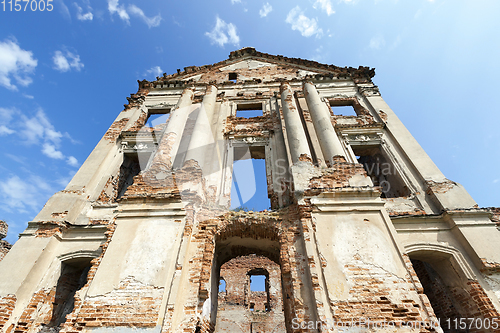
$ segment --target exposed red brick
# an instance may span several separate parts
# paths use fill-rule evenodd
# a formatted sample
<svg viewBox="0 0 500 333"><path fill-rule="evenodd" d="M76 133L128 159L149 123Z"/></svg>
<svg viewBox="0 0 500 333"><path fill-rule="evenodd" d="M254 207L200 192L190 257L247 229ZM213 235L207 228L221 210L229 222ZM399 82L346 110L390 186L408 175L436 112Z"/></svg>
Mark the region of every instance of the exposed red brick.
<svg viewBox="0 0 500 333"><path fill-rule="evenodd" d="M117 141L116 140L128 122L130 118L123 118L114 122L113 123L103 137L107 140L113 143Z"/></svg>

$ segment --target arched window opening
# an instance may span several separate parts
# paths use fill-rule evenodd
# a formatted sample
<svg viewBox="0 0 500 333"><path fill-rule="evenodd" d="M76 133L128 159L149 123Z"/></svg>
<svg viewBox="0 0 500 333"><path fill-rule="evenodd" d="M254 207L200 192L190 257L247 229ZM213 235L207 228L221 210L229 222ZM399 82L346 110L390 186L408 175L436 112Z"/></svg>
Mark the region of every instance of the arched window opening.
<svg viewBox="0 0 500 333"><path fill-rule="evenodd" d="M90 262L91 258L78 258L63 262L61 265L61 273L57 282L55 295L53 305L52 315L48 327L57 327L66 321L66 316L72 312L74 307L75 297L76 292L82 288L86 283L89 270L91 266Z"/></svg>
<svg viewBox="0 0 500 333"><path fill-rule="evenodd" d="M419 279L424 291L437 318L441 324L441 327L445 333L459 332L457 330L451 329L449 323L458 321L462 318L467 318L472 317L479 318L478 322L485 319L488 314L482 312L484 307L481 302L481 297L474 296L485 291L480 287L470 283L472 277L465 267L461 264L462 260L447 252L422 250L413 252L409 254L413 268ZM470 326L466 329L471 332L477 332L479 327Z"/></svg>
<svg viewBox="0 0 500 333"><path fill-rule="evenodd" d="M281 282L281 266L266 256L254 253L246 254L244 252L230 259L221 258L219 285L217 307L216 331L237 331L244 326L250 331L266 331L285 332L285 319L283 309L283 302ZM225 292L221 292L223 283L225 283Z"/></svg>
<svg viewBox="0 0 500 333"><path fill-rule="evenodd" d="M424 289L424 292L427 296L430 302L436 316L440 321L441 323L445 323L447 319L453 320L455 318L460 318L460 314L454 303L453 296L441 277L433 268L429 263L414 259L415 260L411 260L415 271Z"/></svg>

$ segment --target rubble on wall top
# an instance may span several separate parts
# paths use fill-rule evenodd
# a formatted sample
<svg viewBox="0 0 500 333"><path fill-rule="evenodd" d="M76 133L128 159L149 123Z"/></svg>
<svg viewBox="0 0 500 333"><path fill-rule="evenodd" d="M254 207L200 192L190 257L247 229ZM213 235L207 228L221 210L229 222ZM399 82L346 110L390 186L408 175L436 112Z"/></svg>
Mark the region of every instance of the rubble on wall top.
<svg viewBox="0 0 500 333"><path fill-rule="evenodd" d="M0 220L0 240L6 237L7 235L8 230L8 226L6 222L2 220Z"/></svg>
<svg viewBox="0 0 500 333"><path fill-rule="evenodd" d="M228 59L222 61L211 65L195 66L186 66L182 72L179 68L176 73L167 75L165 72L162 77L157 77L157 81L153 81L153 85L167 82L170 84L174 83L183 85L179 82L183 77L195 74L201 74L216 68L225 66L238 60L249 58L282 63L286 65L293 65L322 71L324 76L332 78L333 76L344 77L350 77L354 79L359 79L369 81L375 76L375 68L360 66L358 68L348 67L341 67L319 63L318 62L299 58L291 58L280 55L273 55L257 51L252 47L245 47L231 52ZM188 82L182 82L185 84Z"/></svg>

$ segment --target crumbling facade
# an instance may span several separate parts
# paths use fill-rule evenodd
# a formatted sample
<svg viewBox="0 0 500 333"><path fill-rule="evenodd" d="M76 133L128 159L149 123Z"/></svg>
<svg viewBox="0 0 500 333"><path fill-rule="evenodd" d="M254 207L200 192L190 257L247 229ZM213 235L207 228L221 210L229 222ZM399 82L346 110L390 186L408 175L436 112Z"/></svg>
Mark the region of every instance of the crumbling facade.
<svg viewBox="0 0 500 333"><path fill-rule="evenodd" d="M374 70L366 67L346 68L261 53L250 47L231 52L229 59L212 65L188 67L150 82L140 80L138 92L130 97L127 104L64 191L53 195L0 264L0 327L3 333L60 332L331 332L346 331L389 332L500 332L500 233L498 229L498 210L480 209L461 185L446 179L385 102L373 82ZM250 182L265 182L271 209L258 212L230 209L234 163L254 159L265 160L265 180L248 177ZM252 290L251 281L259 276L265 280L263 291ZM464 331L461 318L470 318ZM256 116L244 117L252 109Z"/></svg>
<svg viewBox="0 0 500 333"><path fill-rule="evenodd" d="M4 240L4 239L7 235L8 230L8 226L6 222L1 220L0 221L0 261L1 261L11 248L11 244Z"/></svg>

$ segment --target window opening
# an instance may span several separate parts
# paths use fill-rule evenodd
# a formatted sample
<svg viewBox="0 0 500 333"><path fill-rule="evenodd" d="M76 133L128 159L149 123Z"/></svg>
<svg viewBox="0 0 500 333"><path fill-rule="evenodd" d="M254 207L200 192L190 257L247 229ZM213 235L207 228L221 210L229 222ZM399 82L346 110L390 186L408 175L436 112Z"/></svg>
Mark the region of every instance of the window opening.
<svg viewBox="0 0 500 333"><path fill-rule="evenodd" d="M262 103L244 103L242 104L238 104L237 107L236 113L236 117L249 118L257 117L259 116L263 116L263 110Z"/></svg>
<svg viewBox="0 0 500 333"><path fill-rule="evenodd" d="M133 184L134 177L140 173L141 169L145 169L151 154L151 152L139 152L135 154L124 154L124 159L119 171L118 178L118 184L117 188L116 199L118 199L125 194L128 187Z"/></svg>
<svg viewBox="0 0 500 333"><path fill-rule="evenodd" d="M270 239L256 239L244 238L234 244L225 240L218 240L216 245L214 262L218 267L219 273L213 272L219 276L223 277L231 287L227 289L227 293L219 293L213 296L217 304L211 303L217 307L216 316L211 323L216 326L215 332L237 332L242 327L249 327L253 325L260 332L285 332L285 317L288 313L283 305L290 307L289 298L283 297L281 269L279 263L279 246L267 253L272 256L274 260L263 254L256 254L253 250L261 248L260 244L267 244L259 251L268 252L263 249L268 247ZM266 279L264 291L253 291L252 285L262 278ZM235 233L231 230L232 239L238 237L239 233ZM245 330L255 333L257 330ZM247 243L250 247L240 245ZM258 225L254 229L261 230ZM281 327L278 331L277 326Z"/></svg>
<svg viewBox="0 0 500 333"><path fill-rule="evenodd" d="M234 154L233 173L231 193L231 209L237 211L242 210L247 211L251 210L256 211L261 211L270 208L270 201L268 197L266 166L265 163L265 146L250 147L234 148Z"/></svg>
<svg viewBox="0 0 500 333"><path fill-rule="evenodd" d="M263 268L256 268L248 272L249 280L249 292L248 296L249 302L251 305L253 302L255 311L262 312L269 311L270 307L269 306L270 297L269 290L269 274L267 270Z"/></svg>
<svg viewBox="0 0 500 333"><path fill-rule="evenodd" d="M386 198L404 197L410 195L410 191L402 179L398 171L393 164L389 162L382 152L379 146L352 146L353 151L359 163L361 163L374 185L380 187L382 192L381 197Z"/></svg>
<svg viewBox="0 0 500 333"><path fill-rule="evenodd" d="M77 291L81 289L85 285L90 267L90 259L86 258L84 259L77 259L67 262L63 262L61 265L61 274L57 282L55 296L54 298L52 315L48 326L53 327L57 327L66 321L66 316L72 312L74 307L74 297Z"/></svg>
<svg viewBox="0 0 500 333"><path fill-rule="evenodd" d="M476 292L467 285L467 280L460 269L457 270L457 266L453 258L441 253L432 251L427 251L423 252L410 253L410 259L413 267L436 316L441 323L458 318L466 318L468 314L475 313L478 318L484 318L480 309L480 303L476 302L470 294ZM445 333L460 332L467 332L470 330L456 330L448 328L443 325L442 328ZM474 332L477 330L471 329L470 331Z"/></svg>
<svg viewBox="0 0 500 333"><path fill-rule="evenodd" d="M357 116L357 114L353 106L349 105L343 106L332 105L330 104L331 109L334 115L339 116Z"/></svg>
<svg viewBox="0 0 500 333"><path fill-rule="evenodd" d="M265 275L250 275L250 290L253 291L266 291L266 287L267 279Z"/></svg>
<svg viewBox="0 0 500 333"><path fill-rule="evenodd" d="M236 73L229 73L228 80L234 83L238 82L237 81L238 74Z"/></svg>
<svg viewBox="0 0 500 333"><path fill-rule="evenodd" d="M219 294L221 292L226 292L226 283L224 279L222 277L219 281L219 286L218 290Z"/></svg>
<svg viewBox="0 0 500 333"><path fill-rule="evenodd" d="M170 114L170 109L162 109L158 110L149 110L148 113L148 117L146 121L146 126L151 127L153 127L166 123L169 118Z"/></svg>

